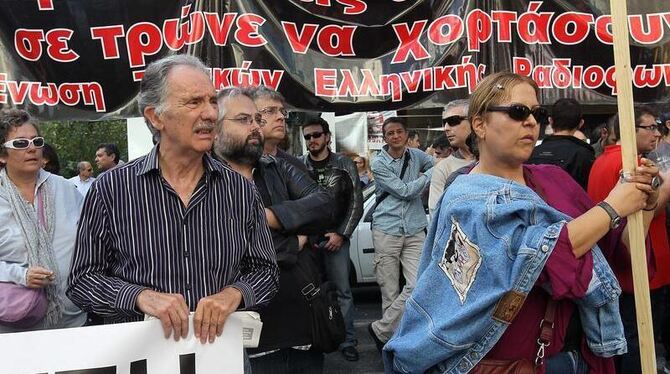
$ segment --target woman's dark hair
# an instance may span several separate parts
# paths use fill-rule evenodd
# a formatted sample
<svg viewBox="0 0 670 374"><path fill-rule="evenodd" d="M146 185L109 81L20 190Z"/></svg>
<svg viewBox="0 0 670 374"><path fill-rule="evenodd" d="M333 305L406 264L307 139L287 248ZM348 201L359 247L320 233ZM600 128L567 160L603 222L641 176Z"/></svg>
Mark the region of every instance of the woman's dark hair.
<svg viewBox="0 0 670 374"><path fill-rule="evenodd" d="M18 109L4 109L0 111L0 156L5 156L7 152L6 148L1 144L7 143L7 138L11 130L22 126L26 124L31 124L37 131L38 135L40 135L40 130L36 120L32 118L27 111Z"/></svg>
<svg viewBox="0 0 670 374"><path fill-rule="evenodd" d="M51 144L45 143L42 149L42 157L47 160L46 164L42 168L50 173L54 174L59 175L60 171L60 165L58 156L55 149Z"/></svg>

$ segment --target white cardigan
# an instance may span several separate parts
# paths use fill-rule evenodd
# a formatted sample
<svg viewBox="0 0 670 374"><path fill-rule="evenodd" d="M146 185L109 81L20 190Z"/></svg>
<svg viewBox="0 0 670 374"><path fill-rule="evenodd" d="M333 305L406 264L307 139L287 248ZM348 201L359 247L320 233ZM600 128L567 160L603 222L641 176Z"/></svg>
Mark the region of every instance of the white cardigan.
<svg viewBox="0 0 670 374"><path fill-rule="evenodd" d="M83 197L72 183L60 176L40 170L35 192L39 190L48 178L53 184L55 195L55 225L53 243L54 256L59 276L57 280L63 293L67 288L67 281L70 271L70 266L76 239L77 226L83 201ZM28 256L22 233L15 215L8 200L0 196L0 282L12 282L17 284L26 285L26 273L28 266ZM86 320L86 315L63 294L65 301L63 318L55 327L60 328L82 326ZM0 333L19 331L4 326L0 326ZM30 330L41 329L40 323Z"/></svg>

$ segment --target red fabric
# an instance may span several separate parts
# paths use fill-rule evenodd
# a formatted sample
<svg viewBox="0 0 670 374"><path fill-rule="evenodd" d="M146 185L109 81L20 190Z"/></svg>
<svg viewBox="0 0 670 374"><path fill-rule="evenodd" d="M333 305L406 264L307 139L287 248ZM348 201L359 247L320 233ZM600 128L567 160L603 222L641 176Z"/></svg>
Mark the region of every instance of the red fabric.
<svg viewBox="0 0 670 374"><path fill-rule="evenodd" d="M588 287L592 274L593 259L590 252L578 259L573 254L567 227L561 231L558 241L535 286L530 292L517 316L493 348L486 357L490 359L502 359L506 360L524 358L534 361L538 347L536 341L540 333L540 323L545 313L548 295L540 286L548 284L552 288L553 298L557 300L553 342L546 349L546 357L551 357L563 349L566 332L574 309L574 304L570 299L583 297ZM562 169L551 165L529 165L524 167L526 184L537 193L551 206L572 217L577 217L593 207L593 203L583 189ZM592 373L615 373L613 359L598 358L583 344L581 352ZM599 246L609 246L617 242L620 237L620 230L610 233L599 242ZM545 367L539 367L538 374L545 373Z"/></svg>
<svg viewBox="0 0 670 374"><path fill-rule="evenodd" d="M619 173L622 169L621 145L606 146L602 155L595 160L590 173L588 187L588 193L592 200L596 202L604 200L619 180ZM670 248L665 224L667 215L663 212L653 219L649 230L648 237L651 241L651 245L653 256L648 256L648 261L651 265L650 278L650 288L655 289L670 284ZM623 290L629 293L633 293L631 264L630 263L630 256L628 251L622 252L610 256L606 256L620 283Z"/></svg>

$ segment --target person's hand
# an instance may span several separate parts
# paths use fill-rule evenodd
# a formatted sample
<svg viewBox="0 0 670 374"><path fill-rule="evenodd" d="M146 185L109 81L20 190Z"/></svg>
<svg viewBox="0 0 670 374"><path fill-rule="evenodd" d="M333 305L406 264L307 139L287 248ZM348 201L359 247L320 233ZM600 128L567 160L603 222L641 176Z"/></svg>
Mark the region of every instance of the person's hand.
<svg viewBox="0 0 670 374"><path fill-rule="evenodd" d="M300 251L304 248L308 241L308 236L304 235L297 235L298 243L298 250Z"/></svg>
<svg viewBox="0 0 670 374"><path fill-rule="evenodd" d="M139 294L136 301L137 308L144 313L155 317L160 320L164 330L165 338L169 338L173 332L174 340L177 341L181 338L186 338L188 331L188 325L189 309L182 295L178 294L174 294L162 293L146 289Z"/></svg>
<svg viewBox="0 0 670 374"><path fill-rule="evenodd" d="M208 341L212 344L216 337L221 335L225 321L229 315L237 310L242 301L242 295L240 291L231 287L229 287L216 294L200 299L195 312L194 321L194 331L195 335L203 344Z"/></svg>
<svg viewBox="0 0 670 374"><path fill-rule="evenodd" d="M426 148L425 153L431 156L434 156L435 150L432 146L430 146Z"/></svg>
<svg viewBox="0 0 670 374"><path fill-rule="evenodd" d="M47 286L55 280L55 276L54 272L42 267L38 266L32 266L27 269L25 279L26 277L26 286L29 288L43 288Z"/></svg>
<svg viewBox="0 0 670 374"><path fill-rule="evenodd" d="M328 240L325 245L325 247L328 251L332 251L333 252L339 250L343 243L344 239L340 234L333 232L331 233L326 233L324 236L329 239Z"/></svg>
<svg viewBox="0 0 670 374"><path fill-rule="evenodd" d="M650 160L645 158L641 158L640 163L632 174L625 177L625 181L631 183L638 183L640 188L648 195L644 209L649 210L653 209L657 204L659 193L659 188L654 189L651 185L654 178L659 176L659 170L655 163Z"/></svg>
<svg viewBox="0 0 670 374"><path fill-rule="evenodd" d="M652 191L651 185L631 181L629 182L617 183L604 200L606 202L616 211L619 216L625 217L642 209L646 206L649 195Z"/></svg>
<svg viewBox="0 0 670 374"><path fill-rule="evenodd" d="M278 229L276 230L282 229L282 225L281 224L272 210L268 208L265 208L265 212L267 223L268 221L268 226L273 229Z"/></svg>

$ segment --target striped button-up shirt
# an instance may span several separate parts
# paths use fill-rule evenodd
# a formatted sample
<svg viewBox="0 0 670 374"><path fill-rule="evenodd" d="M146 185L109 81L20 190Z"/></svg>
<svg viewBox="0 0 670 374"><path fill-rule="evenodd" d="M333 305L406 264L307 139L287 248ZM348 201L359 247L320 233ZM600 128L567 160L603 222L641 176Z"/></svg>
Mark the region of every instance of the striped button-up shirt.
<svg viewBox="0 0 670 374"><path fill-rule="evenodd" d="M273 246L262 203L255 187L235 171L206 155L202 158L205 172L192 194L188 206L184 206L178 195L160 174L157 146L148 155L109 171L94 183L85 200L81 216L67 293L71 300L84 310L94 312L104 317L107 322L121 322L141 320L142 314L135 305L138 294L145 289L183 295L190 310L194 311L200 299L219 292L225 287L232 286L241 292L245 308L251 308L269 301L278 289L278 273Z"/></svg>

